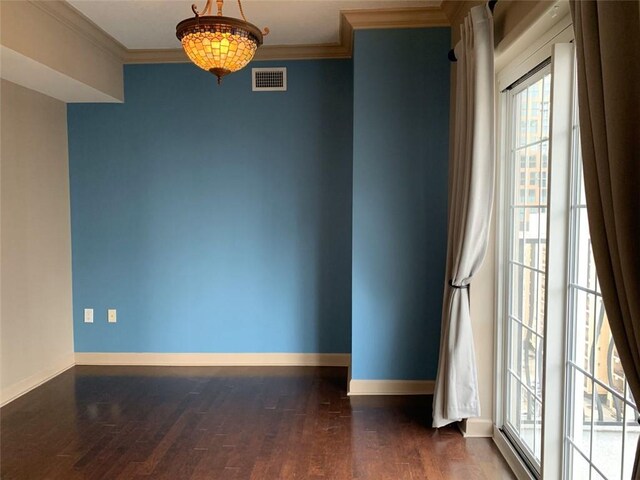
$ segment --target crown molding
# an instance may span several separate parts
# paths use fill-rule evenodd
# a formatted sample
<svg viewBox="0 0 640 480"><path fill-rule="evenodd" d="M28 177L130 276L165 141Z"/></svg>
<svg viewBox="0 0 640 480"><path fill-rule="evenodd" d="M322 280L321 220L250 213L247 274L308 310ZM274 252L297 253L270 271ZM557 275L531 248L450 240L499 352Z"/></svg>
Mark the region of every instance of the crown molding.
<svg viewBox="0 0 640 480"><path fill-rule="evenodd" d="M296 60L319 59L342 59L351 57L351 50L340 44L320 44L318 45L269 45L260 47L257 51L254 60L260 61L277 60ZM145 50L128 50L123 59L124 63L129 64L156 63L187 63L190 61L182 49L147 49Z"/></svg>
<svg viewBox="0 0 640 480"><path fill-rule="evenodd" d="M341 14L351 26L354 29L374 29L397 28L410 28L441 27L450 26L449 20L445 12L439 7L425 7L421 8L400 8L378 9L346 10L342 11Z"/></svg>
<svg viewBox="0 0 640 480"><path fill-rule="evenodd" d="M435 27L447 27L452 25L446 10L440 7L425 7L421 8L400 8L349 10L340 11L339 43L307 45L264 45L257 50L255 60L297 60L320 59L342 59L351 58L353 54L353 31L361 29L418 28ZM106 32L64 0L39 1L29 0L29 1L117 59L126 64L157 63L185 63L190 62L182 49L128 49ZM448 4L464 3L453 1L444 1L442 7L450 8Z"/></svg>
<svg viewBox="0 0 640 480"><path fill-rule="evenodd" d="M339 34L340 44L342 48L346 50L348 57L346 58L351 58L353 54L353 48L354 30L353 26L349 21L347 17L344 13L341 13L340 18Z"/></svg>
<svg viewBox="0 0 640 480"><path fill-rule="evenodd" d="M448 27L450 22L445 12L440 7L426 7L424 8L409 8L350 10L342 11L340 16L339 43L308 45L264 45L257 50L255 60L261 61L270 60L348 59L353 56L353 30L369 29ZM149 50L127 50L123 58L124 63L130 64L137 63L183 63L189 61L182 49L151 49Z"/></svg>
<svg viewBox="0 0 640 480"><path fill-rule="evenodd" d="M459 6L460 0L443 0L440 6L442 10L445 14L451 23L456 10Z"/></svg>
<svg viewBox="0 0 640 480"><path fill-rule="evenodd" d="M180 49L127 49L123 57L123 62L126 64L151 63L183 63L190 62L184 50Z"/></svg>
<svg viewBox="0 0 640 480"><path fill-rule="evenodd" d="M456 25L456 21L460 18L465 8L465 4L464 0L443 0L441 4L441 8L444 12L449 20L451 26Z"/></svg>
<svg viewBox="0 0 640 480"><path fill-rule="evenodd" d="M84 38L113 57L113 59L122 62L128 52L127 48L64 0L54 0L46 1L28 0L30 4L45 12L77 34Z"/></svg>
<svg viewBox="0 0 640 480"><path fill-rule="evenodd" d="M267 45L258 49L254 58L256 60L296 60L319 59L342 59L351 57L351 51L346 48L341 44L319 44L315 45L293 45L275 46Z"/></svg>

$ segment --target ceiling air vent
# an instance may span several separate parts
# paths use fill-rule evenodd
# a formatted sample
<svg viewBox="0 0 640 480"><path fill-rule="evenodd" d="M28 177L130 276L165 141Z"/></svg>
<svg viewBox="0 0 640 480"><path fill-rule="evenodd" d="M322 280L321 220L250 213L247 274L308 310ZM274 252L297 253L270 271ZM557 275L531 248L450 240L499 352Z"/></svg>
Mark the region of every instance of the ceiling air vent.
<svg viewBox="0 0 640 480"><path fill-rule="evenodd" d="M275 68L252 68L252 91L287 91L287 76L286 67L277 67Z"/></svg>

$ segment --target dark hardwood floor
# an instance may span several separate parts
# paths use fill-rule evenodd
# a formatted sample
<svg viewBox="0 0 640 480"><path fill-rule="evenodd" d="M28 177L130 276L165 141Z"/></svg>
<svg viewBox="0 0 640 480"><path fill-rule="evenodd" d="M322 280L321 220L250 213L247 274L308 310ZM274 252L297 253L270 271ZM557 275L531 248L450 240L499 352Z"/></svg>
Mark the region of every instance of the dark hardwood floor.
<svg viewBox="0 0 640 480"><path fill-rule="evenodd" d="M337 480L346 479L464 479L462 480L514 478L490 439L464 439L454 427L437 430L430 428L430 397L346 397L346 369L301 367L76 367L0 409L1 432L0 457L2 480L79 479L309 479Z"/></svg>

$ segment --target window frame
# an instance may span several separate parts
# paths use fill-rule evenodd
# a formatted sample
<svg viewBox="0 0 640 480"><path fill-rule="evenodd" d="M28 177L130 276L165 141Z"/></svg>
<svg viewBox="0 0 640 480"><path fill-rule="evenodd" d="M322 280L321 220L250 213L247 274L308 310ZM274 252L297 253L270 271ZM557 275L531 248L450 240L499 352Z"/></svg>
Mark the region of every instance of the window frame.
<svg viewBox="0 0 640 480"><path fill-rule="evenodd" d="M529 467L523 460L503 432L505 407L503 391L504 385L503 377L506 352L504 338L507 332L502 320L505 311L506 291L505 277L502 273L506 267L505 249L509 244L506 216L506 198L511 192L506 189L506 161L509 157L508 143L509 133L504 130L509 113L505 96L500 92L535 68L546 59L551 57L557 43L565 44L573 41L573 32L570 15L566 15L555 23L530 46L523 48L516 54L507 49L503 55L511 60L502 64L496 76L497 117L498 135L497 151L499 162L496 181L496 206L495 279L496 285L495 308L496 315L495 332L494 379L494 399L493 412L495 424L493 437L496 444L507 460L518 479L532 479L536 478ZM562 449L552 450L547 436L551 433L546 420L550 413L543 405L543 446L541 468L541 475L546 478L561 478L563 465ZM551 163L553 144L550 140L548 162L549 168L547 192L550 203ZM557 432L558 446L562 448L563 438L563 421L555 424ZM560 410L563 414L564 386L554 393L560 398ZM564 335L559 342L555 342L554 348L564 348ZM563 374L564 355L562 355L557 370ZM548 366L545 362L545 380L549 379ZM546 344L545 351L549 350L550 346ZM553 128L550 115L550 129ZM566 307L566 302L562 302L562 307ZM549 293L549 285L545 289ZM547 396L547 388L543 392ZM548 314L548 304L545 308ZM563 383L563 376L559 381Z"/></svg>
<svg viewBox="0 0 640 480"><path fill-rule="evenodd" d="M511 284L512 276L511 267L513 263L512 255L513 251L513 233L511 219L513 209L518 202L517 192L521 189L516 176L519 155L514 150L519 126L514 105L515 98L521 93L537 83L546 76L552 73L551 63L542 67L536 66L528 77L519 82L517 86L501 93L505 108L505 122L503 126L504 150L501 166L503 170L504 188L506 194L503 199L504 214L501 219L504 226L504 242L505 248L500 252L505 268L497 273L503 278L505 288L503 292L504 300L500 314L504 334L501 341L505 351L502 367L504 383L509 373L509 354L508 339L510 331L509 326L512 322L509 305L511 299L507 286ZM500 393L502 402L505 407L504 415L501 419L501 428L508 439L521 456L529 469L537 478L541 475L542 465L538 463L534 452L529 451L529 447L518 439L519 434L507 421L507 412L509 392L505 387ZM526 193L526 204L531 203L531 191L535 199L535 190L531 189L530 179L524 187ZM551 154L550 138L541 137L536 143L543 144L549 142L548 150ZM528 156L527 171L531 165L531 156ZM542 335L542 349L544 352L544 335ZM532 172L528 171L528 179L532 178ZM541 398L542 408L544 412L544 399ZM534 406L534 432L536 418ZM542 272L546 283L546 272ZM537 201L538 212L541 205ZM543 64L550 60L544 59ZM542 163L542 155L539 162Z"/></svg>

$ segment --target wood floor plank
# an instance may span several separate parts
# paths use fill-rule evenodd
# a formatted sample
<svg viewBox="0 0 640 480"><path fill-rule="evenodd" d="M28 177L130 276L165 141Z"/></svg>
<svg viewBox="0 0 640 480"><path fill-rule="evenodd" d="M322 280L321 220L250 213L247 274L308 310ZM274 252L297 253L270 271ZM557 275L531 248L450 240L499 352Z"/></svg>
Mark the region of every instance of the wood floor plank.
<svg viewBox="0 0 640 480"><path fill-rule="evenodd" d="M346 392L346 369L305 367L103 367L77 366L0 409L0 477L4 480L76 479L105 480L153 479L192 480L490 480L514 478L490 439L464 439L455 428L430 429L430 397L347 397Z"/></svg>

